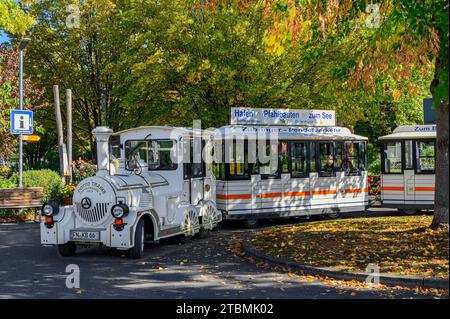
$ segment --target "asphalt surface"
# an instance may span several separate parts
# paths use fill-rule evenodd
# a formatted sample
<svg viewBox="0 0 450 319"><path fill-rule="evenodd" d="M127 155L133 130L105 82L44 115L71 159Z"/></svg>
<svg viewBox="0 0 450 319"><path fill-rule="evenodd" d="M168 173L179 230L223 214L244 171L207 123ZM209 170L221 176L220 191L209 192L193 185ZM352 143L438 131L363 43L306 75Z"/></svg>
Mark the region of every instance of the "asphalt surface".
<svg viewBox="0 0 450 319"><path fill-rule="evenodd" d="M339 287L326 285L322 280L312 281L299 276L291 276L284 272L261 268L241 257L235 255L231 250L233 240L241 238L250 232L234 224L224 224L207 238L191 240L184 244L153 244L146 247L145 259L131 260L108 248L88 248L80 250L75 257L60 257L54 247L44 247L40 245L39 224L28 223L13 225L0 224L0 298L172 298L243 298L247 299L286 298L430 298L433 296L419 295L413 291L361 289L343 289ZM80 268L80 289L66 287L66 267L72 263ZM384 215L393 213L375 209L359 216ZM272 224L305 222L297 220L271 222ZM261 227L269 227L271 224L266 223Z"/></svg>

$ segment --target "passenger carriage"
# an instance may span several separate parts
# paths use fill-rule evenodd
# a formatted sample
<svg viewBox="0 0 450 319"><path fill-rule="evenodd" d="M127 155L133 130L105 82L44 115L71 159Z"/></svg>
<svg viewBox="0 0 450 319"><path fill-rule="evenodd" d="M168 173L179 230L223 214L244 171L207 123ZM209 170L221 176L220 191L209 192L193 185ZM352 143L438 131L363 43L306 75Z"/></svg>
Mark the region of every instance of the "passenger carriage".
<svg viewBox="0 0 450 319"><path fill-rule="evenodd" d="M366 152L367 137L352 134L348 128L339 127L264 126L248 125L223 126L215 133L214 168L217 181L217 206L226 219L232 220L236 219L243 220L248 227L255 227L259 219L279 217L308 216L316 214L326 215L331 218L337 218L341 212L364 211L368 205L367 167ZM270 160L264 160L265 155Z"/></svg>
<svg viewBox="0 0 450 319"><path fill-rule="evenodd" d="M73 197L73 205L60 207L53 203L45 204L42 209L45 221L41 223L41 243L45 245L57 245L62 256L74 255L77 245L101 245L127 251L129 258L139 258L143 256L144 242L156 242L160 239L177 236L181 238L203 235L214 228L222 219L216 208L215 180L208 163L198 156L204 149L206 154L211 147L211 136L200 130L159 126L149 126L136 128L114 133L108 127L98 127L93 130L97 144L98 171L94 177L86 178L77 185Z"/></svg>
<svg viewBox="0 0 450 319"><path fill-rule="evenodd" d="M435 183L436 125L409 125L396 128L393 133L379 138L381 145L381 201L383 207L397 208L403 214L413 214L421 210L433 210L434 206Z"/></svg>

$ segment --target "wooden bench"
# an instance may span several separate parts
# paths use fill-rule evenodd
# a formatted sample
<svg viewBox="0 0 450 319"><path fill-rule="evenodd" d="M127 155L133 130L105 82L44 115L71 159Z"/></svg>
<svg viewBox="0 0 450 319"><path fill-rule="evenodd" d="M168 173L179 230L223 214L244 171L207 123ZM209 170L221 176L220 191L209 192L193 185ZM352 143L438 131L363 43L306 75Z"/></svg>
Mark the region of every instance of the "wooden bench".
<svg viewBox="0 0 450 319"><path fill-rule="evenodd" d="M43 187L27 187L25 188L0 188L0 209L15 209L30 208L34 208L35 216L35 221L37 221L37 217L39 208L43 205Z"/></svg>

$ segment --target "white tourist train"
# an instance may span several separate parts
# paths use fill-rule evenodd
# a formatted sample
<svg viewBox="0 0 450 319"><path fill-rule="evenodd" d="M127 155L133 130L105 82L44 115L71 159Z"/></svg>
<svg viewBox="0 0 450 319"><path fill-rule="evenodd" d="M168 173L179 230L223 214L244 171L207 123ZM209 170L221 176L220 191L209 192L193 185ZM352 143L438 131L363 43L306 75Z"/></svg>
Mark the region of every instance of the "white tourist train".
<svg viewBox="0 0 450 319"><path fill-rule="evenodd" d="M348 128L332 126L325 127L311 126L285 126L232 125L222 127L215 135L215 162L214 169L217 181L217 207L222 213L225 219L241 219L247 227L255 227L259 219L279 217L307 216L319 214L335 219L343 212L364 211L368 205L367 167L366 152L367 137L352 134ZM221 151L217 152L217 143L221 140Z"/></svg>
<svg viewBox="0 0 450 319"><path fill-rule="evenodd" d="M383 207L397 208L403 214L413 214L421 210L433 210L434 205L435 183L436 125L411 125L407 126L400 126L395 129L392 134L380 137L381 147L381 199Z"/></svg>
<svg viewBox="0 0 450 319"><path fill-rule="evenodd" d="M149 126L126 130L113 134L112 130L106 127L98 127L92 131L96 139L98 164L96 176L84 179L76 187L73 198L73 205L60 207L53 203L44 204L42 211L45 220L41 224L41 243L45 245L57 245L60 254L64 256L73 255L78 245L102 245L126 251L129 258L142 258L144 249L144 243L175 236L182 238L203 235L217 226L222 217L216 208L215 179L207 162L198 157L199 149L210 150L211 137L200 130L159 126Z"/></svg>

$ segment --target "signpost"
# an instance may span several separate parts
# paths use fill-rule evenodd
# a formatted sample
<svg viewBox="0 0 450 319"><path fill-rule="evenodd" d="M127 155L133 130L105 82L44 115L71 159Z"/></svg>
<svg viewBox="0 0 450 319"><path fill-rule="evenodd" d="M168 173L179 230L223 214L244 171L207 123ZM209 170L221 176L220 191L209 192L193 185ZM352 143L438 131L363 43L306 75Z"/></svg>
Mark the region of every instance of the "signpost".
<svg viewBox="0 0 450 319"><path fill-rule="evenodd" d="M289 109L275 109L267 108L269 109L253 108L237 108L231 107L231 113L230 124L274 125L284 125L307 126L336 126L336 116L334 110L311 110Z"/></svg>
<svg viewBox="0 0 450 319"><path fill-rule="evenodd" d="M33 133L33 113L32 111L24 110L11 110L10 113L10 130L11 134L26 134L28 135Z"/></svg>
<svg viewBox="0 0 450 319"><path fill-rule="evenodd" d="M33 134L33 112L28 110L22 110L22 89L20 89L20 110L10 110L10 130L11 134L19 134L19 183L18 187L21 188L22 186L22 168L23 150L22 143L24 134ZM19 81L22 83L22 80Z"/></svg>

